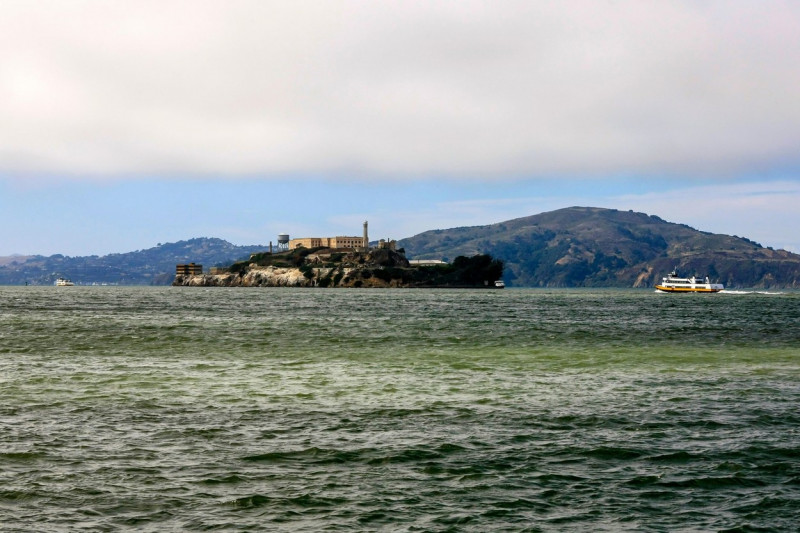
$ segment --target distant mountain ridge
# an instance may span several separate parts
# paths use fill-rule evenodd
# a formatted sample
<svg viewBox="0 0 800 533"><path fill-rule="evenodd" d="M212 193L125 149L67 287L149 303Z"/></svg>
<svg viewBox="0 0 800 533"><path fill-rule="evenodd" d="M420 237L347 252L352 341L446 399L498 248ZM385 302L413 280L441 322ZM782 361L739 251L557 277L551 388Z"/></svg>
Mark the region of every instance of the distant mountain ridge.
<svg viewBox="0 0 800 533"><path fill-rule="evenodd" d="M0 285L50 285L60 276L66 277L79 284L168 285L174 280L176 264L193 262L201 264L206 268L213 266L226 266L253 253L263 251L269 247L262 245L238 246L217 238L195 238L174 243L160 244L153 248L125 253L96 256L71 257L62 255L44 256L13 256L0 259Z"/></svg>
<svg viewBox="0 0 800 533"><path fill-rule="evenodd" d="M800 255L764 247L746 238L708 233L642 213L591 207L570 207L490 225L429 231L398 241L397 246L405 249L408 259L454 259L460 255L488 254L505 262L504 280L509 287L651 287L676 266L682 274L706 275L730 288L800 288ZM85 257L49 256L13 256L0 258L0 285L50 285L59 276L67 277L79 284L102 283L129 285L169 285L175 278L175 264L194 262L206 267L226 266L268 249L265 245L237 246L218 238L195 238L128 253Z"/></svg>
<svg viewBox="0 0 800 533"><path fill-rule="evenodd" d="M438 259L480 253L489 254L505 262L504 280L510 286L551 287L649 287L675 267L685 274L708 275L730 287L774 288L779 287L800 287L800 255L764 247L746 238L708 233L642 213L591 207L571 207L490 225L428 231L398 242L410 259Z"/></svg>

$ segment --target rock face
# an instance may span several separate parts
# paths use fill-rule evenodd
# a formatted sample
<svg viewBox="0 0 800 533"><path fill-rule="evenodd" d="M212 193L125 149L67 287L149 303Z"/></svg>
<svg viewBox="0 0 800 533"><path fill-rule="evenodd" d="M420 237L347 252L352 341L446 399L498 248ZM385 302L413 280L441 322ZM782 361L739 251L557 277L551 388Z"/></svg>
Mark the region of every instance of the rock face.
<svg viewBox="0 0 800 533"><path fill-rule="evenodd" d="M377 287L381 288L396 287L406 287L412 286L401 279L383 279L373 275L367 268L311 268L304 271L298 268L261 267L256 265L252 265L242 274L231 273L176 276L172 286L211 287L364 287Z"/></svg>
<svg viewBox="0 0 800 533"><path fill-rule="evenodd" d="M313 286L312 280L306 278L301 270L297 268L260 267L253 264L243 275L231 273L176 276L173 286L193 286L246 287L308 287Z"/></svg>

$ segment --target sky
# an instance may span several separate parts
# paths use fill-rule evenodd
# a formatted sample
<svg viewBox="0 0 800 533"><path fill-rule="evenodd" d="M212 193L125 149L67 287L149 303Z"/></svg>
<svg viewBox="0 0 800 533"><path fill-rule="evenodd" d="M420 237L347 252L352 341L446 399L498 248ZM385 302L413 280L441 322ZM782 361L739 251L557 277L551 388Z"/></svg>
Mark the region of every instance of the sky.
<svg viewBox="0 0 800 533"><path fill-rule="evenodd" d="M218 237L240 245L267 244L283 232L294 237L360 235L363 220L369 220L370 238L402 239L427 230L488 224L576 205L640 211L706 231L747 237L765 246L800 251L800 2L741 0L384 1L356 0L160 1L4 0L0 28L0 255L99 255L127 252L194 237Z"/></svg>

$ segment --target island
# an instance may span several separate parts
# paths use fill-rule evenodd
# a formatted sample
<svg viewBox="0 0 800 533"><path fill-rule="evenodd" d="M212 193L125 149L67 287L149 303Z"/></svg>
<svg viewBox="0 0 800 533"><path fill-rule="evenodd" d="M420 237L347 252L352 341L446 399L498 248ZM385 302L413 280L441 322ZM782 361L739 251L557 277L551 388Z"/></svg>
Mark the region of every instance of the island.
<svg viewBox="0 0 800 533"><path fill-rule="evenodd" d="M209 287L311 287L334 288L502 288L503 262L485 254L478 254L471 257L459 256L451 262L438 261L410 263L403 249L380 248L368 249L317 247L310 248L299 247L288 251L253 253L248 260L237 262L227 267L212 268L208 273L186 270L185 265L179 265L172 286Z"/></svg>

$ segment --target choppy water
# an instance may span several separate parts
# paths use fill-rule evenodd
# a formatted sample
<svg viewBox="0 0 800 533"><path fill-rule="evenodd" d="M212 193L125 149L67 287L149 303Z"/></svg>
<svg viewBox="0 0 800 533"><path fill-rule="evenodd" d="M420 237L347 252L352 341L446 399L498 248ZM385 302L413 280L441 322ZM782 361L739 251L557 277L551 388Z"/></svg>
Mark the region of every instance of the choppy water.
<svg viewBox="0 0 800 533"><path fill-rule="evenodd" d="M532 290L474 291L0 287L0 531L142 530L407 531L795 531L800 516L800 294L663 295L648 291Z"/></svg>

